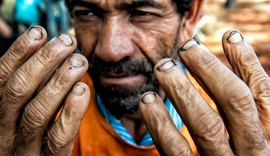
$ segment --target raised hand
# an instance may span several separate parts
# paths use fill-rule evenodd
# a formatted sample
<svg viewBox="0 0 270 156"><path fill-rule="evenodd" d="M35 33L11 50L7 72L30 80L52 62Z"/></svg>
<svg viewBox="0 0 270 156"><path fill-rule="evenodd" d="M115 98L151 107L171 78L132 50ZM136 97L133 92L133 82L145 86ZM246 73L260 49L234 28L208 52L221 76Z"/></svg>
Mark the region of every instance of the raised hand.
<svg viewBox="0 0 270 156"><path fill-rule="evenodd" d="M47 36L46 32L42 27L34 26L17 39L0 61L0 152L2 156L9 155L69 155L72 149L74 138L76 135L82 118L86 110L90 96L90 92L88 86L82 82L78 82L82 76L88 69L88 63L86 58L79 54L72 54L77 44L75 38L70 35L61 34L47 43ZM61 107L61 113L58 112Z"/></svg>
<svg viewBox="0 0 270 156"><path fill-rule="evenodd" d="M215 112L206 102L195 88L190 81L177 65L173 59L164 59L157 63L155 67L155 74L161 86L174 105L188 129L196 145L200 155L213 155L217 156L238 155L253 156L258 155L262 156L266 155L270 155L269 145L270 137L270 119L269 115L270 109L269 105L270 101L270 80L260 64L251 46L249 45L238 31L229 31L224 34L222 43L226 56L232 67L233 71L228 68L220 61L209 50L196 40L192 39L183 44L178 50L180 59L189 71L215 102L220 113ZM150 92L146 92L142 97L140 108L143 118L151 134L157 147L162 154L171 155L193 155L187 141L179 132L173 124L168 114L160 97L156 93Z"/></svg>

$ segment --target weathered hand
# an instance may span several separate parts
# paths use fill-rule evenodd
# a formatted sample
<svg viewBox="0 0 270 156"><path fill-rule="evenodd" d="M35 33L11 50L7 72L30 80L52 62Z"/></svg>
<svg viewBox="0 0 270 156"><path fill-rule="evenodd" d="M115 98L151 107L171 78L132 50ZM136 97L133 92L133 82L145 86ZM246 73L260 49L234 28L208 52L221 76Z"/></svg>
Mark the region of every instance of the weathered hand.
<svg viewBox="0 0 270 156"><path fill-rule="evenodd" d="M179 56L182 62L193 76L206 91L210 97L214 100L220 113L217 113L209 106L180 69L172 59L164 59L157 63L155 67L155 74L161 86L174 105L188 129L198 149L200 155L212 155L216 156L221 155L246 155L257 156L270 155L269 145L270 137L270 80L260 64L251 46L245 41L240 33L236 31L229 31L224 34L222 43L227 58L232 67L232 71L224 65L208 50L200 43L193 39L186 42L179 50ZM160 97L155 93L147 92L142 97L140 107L141 113L159 151L167 155L193 155L187 142L173 124L168 114Z"/></svg>
<svg viewBox="0 0 270 156"><path fill-rule="evenodd" d="M38 26L34 26L17 39L4 56L0 60L0 131L0 152L2 156L11 155L68 155L72 150L74 138L78 130L82 117L86 110L90 95L90 91L86 84L78 81L87 70L88 66L86 58L79 54L72 54L77 44L75 38L69 35L62 34L54 38L50 42L46 43L47 34L43 28ZM57 119L55 116L60 108L62 108Z"/></svg>

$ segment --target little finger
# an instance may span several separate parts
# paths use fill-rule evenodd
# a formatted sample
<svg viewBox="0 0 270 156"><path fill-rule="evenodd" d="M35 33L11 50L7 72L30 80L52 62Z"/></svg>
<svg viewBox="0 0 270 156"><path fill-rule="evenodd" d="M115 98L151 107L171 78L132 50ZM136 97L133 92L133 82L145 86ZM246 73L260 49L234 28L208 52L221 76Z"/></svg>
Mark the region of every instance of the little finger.
<svg viewBox="0 0 270 156"><path fill-rule="evenodd" d="M73 88L67 97L62 111L59 117L48 131L47 136L47 138L44 145L43 154L46 155L50 155L65 156L70 155L72 151L75 138L80 126L81 122L82 119L87 109L88 104L90 99L90 91L87 85L83 83L79 82L80 83L75 84Z"/></svg>

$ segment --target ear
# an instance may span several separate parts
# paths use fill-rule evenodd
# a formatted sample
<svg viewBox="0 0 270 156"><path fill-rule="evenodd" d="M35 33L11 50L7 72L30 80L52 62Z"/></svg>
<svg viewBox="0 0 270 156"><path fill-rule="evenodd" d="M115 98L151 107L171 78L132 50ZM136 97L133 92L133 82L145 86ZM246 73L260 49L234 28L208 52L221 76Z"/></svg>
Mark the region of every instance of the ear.
<svg viewBox="0 0 270 156"><path fill-rule="evenodd" d="M182 16L181 25L179 33L180 37L180 44L187 40L191 38L195 30L196 26L196 25L201 18L203 14L202 11L203 1L205 0L193 0L192 6L191 9Z"/></svg>

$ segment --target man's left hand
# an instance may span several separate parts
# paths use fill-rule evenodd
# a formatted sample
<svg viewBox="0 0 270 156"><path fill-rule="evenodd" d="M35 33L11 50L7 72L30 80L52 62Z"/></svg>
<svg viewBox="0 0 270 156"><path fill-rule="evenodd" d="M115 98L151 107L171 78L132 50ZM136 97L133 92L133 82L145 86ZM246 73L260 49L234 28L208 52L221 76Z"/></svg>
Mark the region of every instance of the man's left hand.
<svg viewBox="0 0 270 156"><path fill-rule="evenodd" d="M157 63L154 70L156 77L164 91L171 101L183 120L189 131L196 145L200 155L255 155L270 155L269 145L270 137L270 79L262 67L252 47L246 41L238 31L229 31L224 34L222 43L225 54L232 67L232 71L227 67L211 52L207 48L197 41L192 39L184 43L178 51L180 59L192 75L208 94L215 102L218 108L219 113L213 110L195 88L173 59L163 59ZM192 152L187 141L179 132L174 125L165 107L161 98L155 93L151 92L147 92L142 97L140 105L140 111L155 143L161 154L172 155L192 155Z"/></svg>

